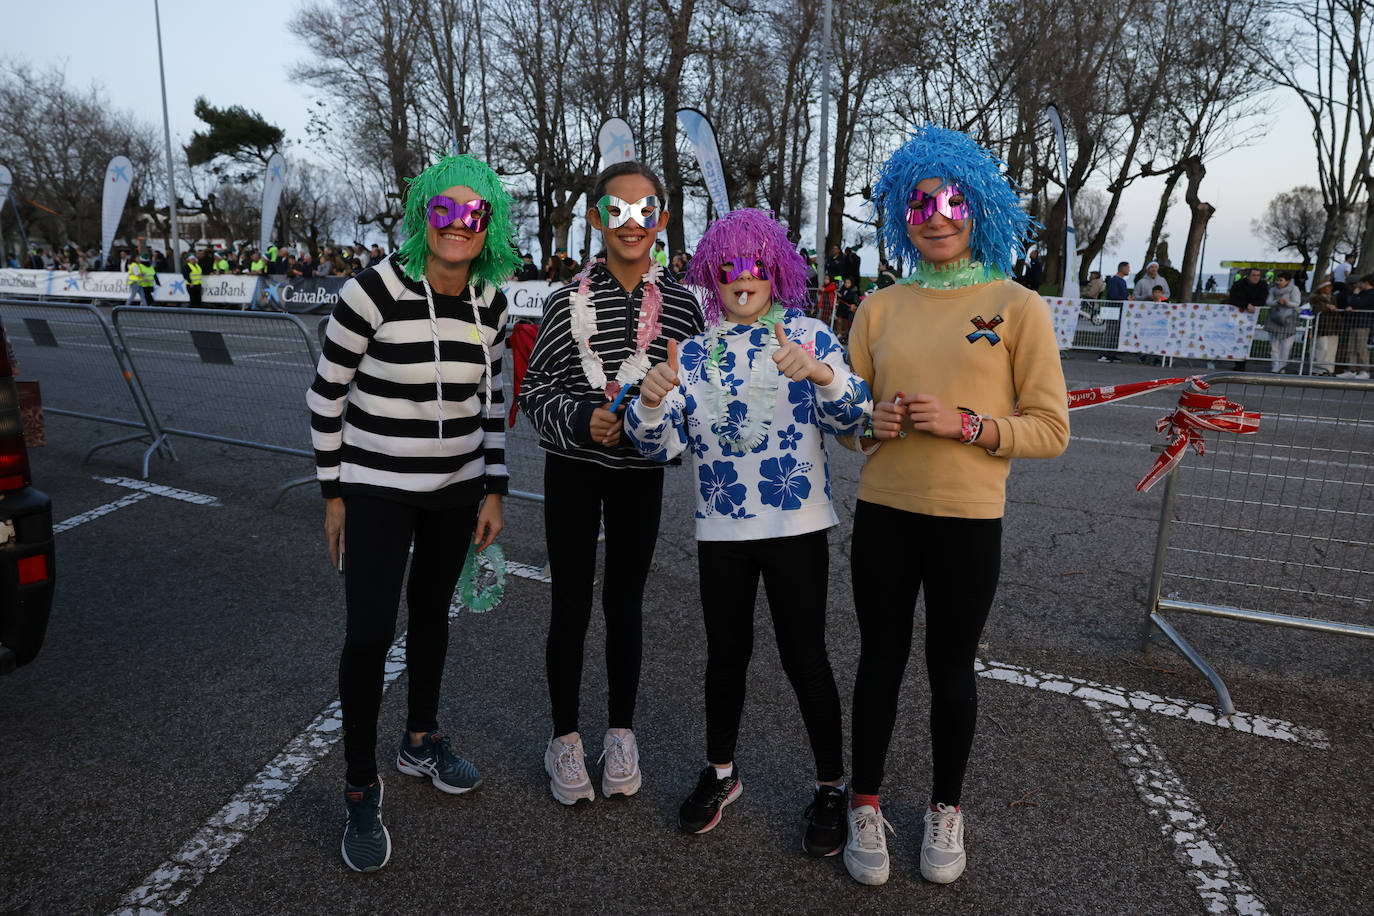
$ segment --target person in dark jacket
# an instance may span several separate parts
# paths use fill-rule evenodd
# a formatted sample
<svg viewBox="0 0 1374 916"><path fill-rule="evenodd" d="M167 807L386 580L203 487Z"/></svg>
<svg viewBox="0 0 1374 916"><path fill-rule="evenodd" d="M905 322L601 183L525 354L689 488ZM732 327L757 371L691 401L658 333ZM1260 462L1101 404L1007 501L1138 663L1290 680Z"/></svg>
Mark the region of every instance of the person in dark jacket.
<svg viewBox="0 0 1374 916"><path fill-rule="evenodd" d="M1244 279L1239 279L1229 288L1227 302L1238 309L1253 314L1257 309L1265 304L1268 296L1268 284L1264 281L1262 273L1258 268L1251 268ZM1232 367L1243 372L1246 368L1245 359L1235 362Z"/></svg>

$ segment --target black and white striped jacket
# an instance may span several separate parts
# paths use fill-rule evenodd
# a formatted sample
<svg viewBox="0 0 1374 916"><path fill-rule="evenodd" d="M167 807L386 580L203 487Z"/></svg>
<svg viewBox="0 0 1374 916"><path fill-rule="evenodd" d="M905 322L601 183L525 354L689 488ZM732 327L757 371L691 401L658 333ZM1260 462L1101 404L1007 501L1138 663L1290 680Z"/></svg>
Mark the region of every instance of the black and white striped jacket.
<svg viewBox="0 0 1374 916"><path fill-rule="evenodd" d="M605 391L592 388L583 371L571 326L570 297L577 287L575 281L553 292L546 301L538 333L520 389L519 406L535 427L544 450L612 468L661 468L663 464L644 457L624 438L612 449L593 442L588 428L592 411L606 402ZM607 379L614 379L622 361L634 354L639 310L644 286L640 284L628 294L603 263L591 270L589 290L597 320L597 331L591 338L591 349L601 357ZM667 340L684 341L703 330L702 312L695 296L683 286L665 275L658 285L663 297L660 337L648 349L650 366L667 361ZM623 404L638 393L638 384L632 386Z"/></svg>
<svg viewBox="0 0 1374 916"><path fill-rule="evenodd" d="M477 502L487 493L507 493L508 477L505 462L505 413L500 371L506 336L507 304L503 293L486 283L480 292L471 284L460 297L433 294L433 322L424 284L410 280L389 256L345 284L330 319L317 374L307 394L318 476L325 498L363 492L438 509ZM489 386L491 404L483 409Z"/></svg>

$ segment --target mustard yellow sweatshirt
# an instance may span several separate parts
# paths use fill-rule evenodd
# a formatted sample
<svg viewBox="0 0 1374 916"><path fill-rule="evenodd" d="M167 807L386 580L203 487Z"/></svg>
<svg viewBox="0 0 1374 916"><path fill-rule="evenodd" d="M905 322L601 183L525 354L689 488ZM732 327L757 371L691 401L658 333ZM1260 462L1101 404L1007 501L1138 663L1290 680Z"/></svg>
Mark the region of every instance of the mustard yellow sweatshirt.
<svg viewBox="0 0 1374 916"><path fill-rule="evenodd" d="M861 473L859 499L920 514L969 518L1000 518L1004 514L1005 485L1012 457L1052 458L1062 454L1069 440L1069 426L1065 384L1049 307L1039 296L1008 279L950 290L898 284L868 296L858 309L850 335L850 356L855 372L869 384L875 402L892 400L895 393L935 395L947 408L964 407L991 419L998 427L1001 447L995 452L922 432L909 432L905 438L885 441L868 459Z"/></svg>

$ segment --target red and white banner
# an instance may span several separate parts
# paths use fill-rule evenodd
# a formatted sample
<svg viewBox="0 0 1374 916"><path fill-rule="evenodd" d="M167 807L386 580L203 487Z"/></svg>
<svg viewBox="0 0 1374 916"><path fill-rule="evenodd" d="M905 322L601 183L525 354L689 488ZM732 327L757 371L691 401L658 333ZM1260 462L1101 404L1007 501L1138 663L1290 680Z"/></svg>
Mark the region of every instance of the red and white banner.
<svg viewBox="0 0 1374 916"><path fill-rule="evenodd" d="M1155 422L1157 431L1167 436L1170 440L1152 467L1136 486L1138 492L1147 492L1178 463L1189 446L1199 455L1205 454L1205 445L1201 433L1208 431L1250 434L1257 433L1261 416L1258 412L1246 412L1241 405L1222 396L1206 394L1210 386L1201 376L1151 380L1068 392L1068 406L1071 411L1135 397L1156 390L1187 383L1191 386L1179 395L1176 409Z"/></svg>

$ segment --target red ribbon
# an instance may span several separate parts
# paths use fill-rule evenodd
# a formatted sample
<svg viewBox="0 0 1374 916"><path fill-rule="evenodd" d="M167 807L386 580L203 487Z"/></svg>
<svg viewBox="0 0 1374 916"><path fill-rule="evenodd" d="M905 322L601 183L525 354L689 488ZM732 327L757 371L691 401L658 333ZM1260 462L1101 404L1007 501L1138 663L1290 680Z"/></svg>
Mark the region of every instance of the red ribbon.
<svg viewBox="0 0 1374 916"><path fill-rule="evenodd" d="M1157 431L1170 437L1168 443L1149 471L1136 486L1137 492L1147 492L1176 466L1190 446L1199 455L1206 454L1202 432L1225 432L1243 435L1257 433L1261 415L1256 412L1246 412L1241 405L1222 396L1206 394L1210 387L1200 375L1188 378L1161 379L1067 392L1069 409L1074 410L1132 397L1157 389L1187 383L1192 385L1179 395L1177 408L1156 422Z"/></svg>

